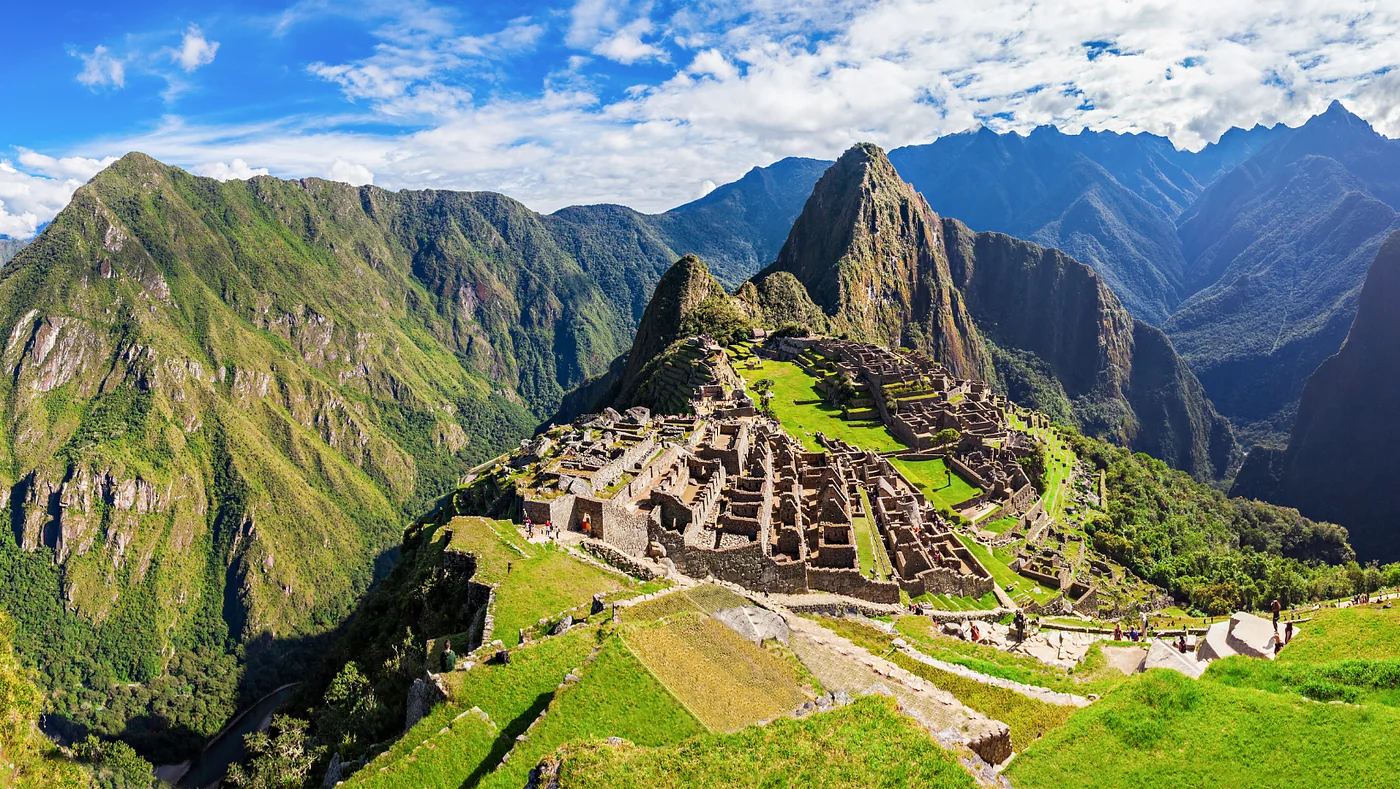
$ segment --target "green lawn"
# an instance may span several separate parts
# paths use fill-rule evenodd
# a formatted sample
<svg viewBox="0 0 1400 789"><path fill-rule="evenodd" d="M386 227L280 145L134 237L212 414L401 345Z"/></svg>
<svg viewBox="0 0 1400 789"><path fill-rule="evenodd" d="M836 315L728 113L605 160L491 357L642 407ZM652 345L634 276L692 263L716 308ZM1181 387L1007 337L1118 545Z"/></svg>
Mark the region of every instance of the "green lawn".
<svg viewBox="0 0 1400 789"><path fill-rule="evenodd" d="M973 788L977 786L952 753L938 746L925 729L899 712L894 698L876 695L858 698L848 706L802 719L781 718L763 727L750 727L730 735L706 735L666 748L595 744L568 749L561 764L559 785L573 789L639 789L709 787L732 789L783 787L822 787L832 789L892 789L915 786L930 789Z"/></svg>
<svg viewBox="0 0 1400 789"><path fill-rule="evenodd" d="M803 442L810 451L821 450L814 437L817 432L878 452L897 450L904 448L881 423L851 422L840 419L840 410L818 403L796 406L795 401L817 401L822 396L814 388L817 380L794 363L765 360L756 369L748 369L746 365L740 365L738 371L751 388L755 382L766 378L774 381L772 407L776 416L789 433Z"/></svg>
<svg viewBox="0 0 1400 789"><path fill-rule="evenodd" d="M1019 522L1019 518L1007 516L988 523L980 524L978 529L998 534L1003 534L1014 526Z"/></svg>
<svg viewBox="0 0 1400 789"><path fill-rule="evenodd" d="M519 630L536 624L538 620L590 602L593 595L599 593L617 594L633 588L624 578L577 559L555 546L530 544L521 538L512 524L481 518L457 518L452 521L453 535L450 548L472 552L478 557L478 579L498 585L492 611L495 623L493 637L502 640L508 648L519 643Z"/></svg>
<svg viewBox="0 0 1400 789"><path fill-rule="evenodd" d="M868 495L862 488L860 495L866 515L852 517L853 531L861 572L868 577L880 580L889 580L893 575L893 568L884 543L872 518Z"/></svg>
<svg viewBox="0 0 1400 789"><path fill-rule="evenodd" d="M900 652L896 652L890 656L891 661L908 671L930 682L939 688L952 694L965 705L993 719L1008 724L1014 750L1020 752L1052 730L1064 724L1076 708L1050 704L1030 698L1014 691L980 682L936 668Z"/></svg>
<svg viewBox="0 0 1400 789"><path fill-rule="evenodd" d="M616 636L605 642L595 660L582 668L582 679L558 692L545 717L528 734L528 739L517 743L510 759L481 781L480 786L504 789L518 789L526 784L529 771L561 745L568 742L617 736L642 745L658 746L675 743L705 731L698 720L667 692Z"/></svg>
<svg viewBox="0 0 1400 789"><path fill-rule="evenodd" d="M970 484L956 473L952 473L944 460L940 458L926 460L910 461L897 458L890 458L890 462L933 503L940 509L948 509L980 494L983 490Z"/></svg>
<svg viewBox="0 0 1400 789"><path fill-rule="evenodd" d="M1310 702L1291 695L1228 686L1205 679L1198 682L1166 669L1135 676L1093 705L1076 711L1065 725L1049 733L1015 759L1005 774L1017 789L1060 789L1102 787L1170 788L1202 785L1227 787L1332 788L1391 787L1396 785L1394 762L1400 711L1379 705L1357 706Z"/></svg>
<svg viewBox="0 0 1400 789"><path fill-rule="evenodd" d="M1038 586L1034 581L1024 578L1010 569L1009 564L1013 557L992 551L969 537L953 532L962 543L992 575L996 584L1004 590L1010 585L1014 587L1009 593L1014 598L1024 595L1042 603L1055 597L1059 591L1040 587L1040 593L1034 592Z"/></svg>
<svg viewBox="0 0 1400 789"><path fill-rule="evenodd" d="M469 777L484 775L509 749L517 735L522 733L551 699L555 689L569 671L583 664L597 640L597 630L582 628L514 652L509 665L479 664L469 671L459 671L446 675L451 700L439 706L404 736L388 752L351 777L346 786L379 789L417 789L421 787L462 786ZM489 723L468 712L474 705L489 715ZM444 726L450 729L447 734L439 734Z"/></svg>
<svg viewBox="0 0 1400 789"><path fill-rule="evenodd" d="M926 602L937 606L939 610L952 611L976 611L996 609L999 605L999 601L994 592L989 592L980 598L925 594L917 598L913 598L912 602Z"/></svg>
<svg viewBox="0 0 1400 789"><path fill-rule="evenodd" d="M1278 657L1281 662L1318 664L1345 659L1400 659L1400 608L1383 609L1379 607L1363 606L1344 608L1323 608L1313 613L1311 622L1299 624L1300 632Z"/></svg>

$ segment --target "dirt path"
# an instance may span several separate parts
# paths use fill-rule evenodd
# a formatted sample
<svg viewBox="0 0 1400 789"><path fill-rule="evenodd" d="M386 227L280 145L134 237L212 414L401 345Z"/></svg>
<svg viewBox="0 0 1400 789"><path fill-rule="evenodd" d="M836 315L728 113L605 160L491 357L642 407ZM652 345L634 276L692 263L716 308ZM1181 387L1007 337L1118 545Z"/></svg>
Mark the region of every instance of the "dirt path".
<svg viewBox="0 0 1400 789"><path fill-rule="evenodd" d="M1102 651L1109 664L1126 675L1130 675L1137 672L1146 658L1147 650L1140 647L1127 647L1103 646Z"/></svg>

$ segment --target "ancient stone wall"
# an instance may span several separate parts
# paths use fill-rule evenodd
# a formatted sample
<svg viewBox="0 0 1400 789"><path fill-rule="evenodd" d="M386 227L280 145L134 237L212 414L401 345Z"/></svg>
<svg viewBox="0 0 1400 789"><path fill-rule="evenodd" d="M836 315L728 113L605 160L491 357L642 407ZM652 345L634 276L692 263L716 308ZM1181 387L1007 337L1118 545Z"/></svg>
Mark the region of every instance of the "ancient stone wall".
<svg viewBox="0 0 1400 789"><path fill-rule="evenodd" d="M634 577L645 581L658 577L651 567L607 543L593 539L585 539L579 546L582 550L603 562Z"/></svg>
<svg viewBox="0 0 1400 789"><path fill-rule="evenodd" d="M871 579L861 574L859 570L848 568L833 568L809 567L807 574L807 582L810 589L840 594L877 603L898 604L900 600L900 586L896 583Z"/></svg>

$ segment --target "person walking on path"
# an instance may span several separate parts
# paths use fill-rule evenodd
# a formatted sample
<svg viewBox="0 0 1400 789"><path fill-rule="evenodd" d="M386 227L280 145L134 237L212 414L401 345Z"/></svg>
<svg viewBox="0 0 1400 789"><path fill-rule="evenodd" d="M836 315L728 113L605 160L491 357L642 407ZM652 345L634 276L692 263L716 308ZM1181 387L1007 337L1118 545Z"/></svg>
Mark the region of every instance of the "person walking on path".
<svg viewBox="0 0 1400 789"><path fill-rule="evenodd" d="M1282 609L1280 601L1276 599L1274 599L1271 604L1272 617L1275 634L1278 632L1278 626Z"/></svg>
<svg viewBox="0 0 1400 789"><path fill-rule="evenodd" d="M1285 636L1284 643L1286 644L1291 642L1294 630L1293 622L1286 623L1285 630Z"/></svg>

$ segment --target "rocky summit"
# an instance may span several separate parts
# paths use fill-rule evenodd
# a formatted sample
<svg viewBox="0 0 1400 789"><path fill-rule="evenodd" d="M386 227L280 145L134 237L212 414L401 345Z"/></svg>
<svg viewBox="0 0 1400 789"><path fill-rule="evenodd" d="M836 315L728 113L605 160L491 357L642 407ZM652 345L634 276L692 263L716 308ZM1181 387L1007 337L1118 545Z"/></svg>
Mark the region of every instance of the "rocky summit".
<svg viewBox="0 0 1400 789"><path fill-rule="evenodd" d="M1075 423L1090 434L1109 437L1162 458L1203 478L1224 476L1238 460L1231 428L1214 410L1200 385L1160 331L1132 317L1092 269L1059 252L997 233L975 233L956 220L940 219L896 172L878 146L863 144L850 149L819 181L775 263L755 276L750 298L771 312L770 323L791 320L892 347L906 347L927 353L957 372L992 382L1021 402ZM806 302L819 307L820 317L802 306Z"/></svg>

